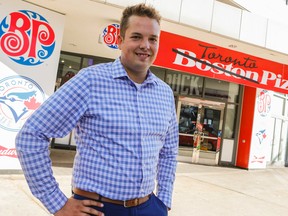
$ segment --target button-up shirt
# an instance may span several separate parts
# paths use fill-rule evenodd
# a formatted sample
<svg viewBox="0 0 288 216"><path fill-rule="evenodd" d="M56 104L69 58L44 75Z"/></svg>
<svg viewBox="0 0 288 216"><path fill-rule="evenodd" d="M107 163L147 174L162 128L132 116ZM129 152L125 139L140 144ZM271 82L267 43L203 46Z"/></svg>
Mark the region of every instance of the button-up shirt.
<svg viewBox="0 0 288 216"><path fill-rule="evenodd" d="M19 159L29 186L32 192L46 207L53 214L66 204L67 198L60 189L52 174L51 163L49 156L49 139L53 137L65 137L74 127L77 151L74 161L72 180L72 186L88 191L95 192L111 199L120 200L127 200L146 196L155 189L155 179L157 184L156 191L159 198L167 207L171 207L171 199L176 167L176 158L178 150L178 126L176 118L174 96L169 86L149 71L146 80L140 85L136 85L128 76L119 59L113 62L91 66L82 70L73 78L58 90L28 119L16 138L16 146Z"/></svg>

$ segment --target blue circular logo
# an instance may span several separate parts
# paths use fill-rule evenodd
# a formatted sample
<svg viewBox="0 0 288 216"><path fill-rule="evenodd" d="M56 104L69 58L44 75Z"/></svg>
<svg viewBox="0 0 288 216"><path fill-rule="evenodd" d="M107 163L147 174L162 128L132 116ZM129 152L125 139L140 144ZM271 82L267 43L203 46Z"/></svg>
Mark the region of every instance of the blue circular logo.
<svg viewBox="0 0 288 216"><path fill-rule="evenodd" d="M43 63L45 59L49 58L52 54L54 50L55 46L55 35L54 31L48 22L44 17L37 13L32 11L26 10L19 10L11 13L0 22L0 47L5 54L12 60L19 64L24 65L31 66L38 65Z"/></svg>
<svg viewBox="0 0 288 216"><path fill-rule="evenodd" d="M105 44L109 47L113 49L118 49L118 36L120 32L120 25L118 24L110 24L103 30L102 35L103 40Z"/></svg>
<svg viewBox="0 0 288 216"><path fill-rule="evenodd" d="M0 81L0 128L6 130L15 132L19 131L25 122L32 114L45 100L45 96L44 92L40 86L36 82L30 78L16 75L12 76L6 77Z"/></svg>

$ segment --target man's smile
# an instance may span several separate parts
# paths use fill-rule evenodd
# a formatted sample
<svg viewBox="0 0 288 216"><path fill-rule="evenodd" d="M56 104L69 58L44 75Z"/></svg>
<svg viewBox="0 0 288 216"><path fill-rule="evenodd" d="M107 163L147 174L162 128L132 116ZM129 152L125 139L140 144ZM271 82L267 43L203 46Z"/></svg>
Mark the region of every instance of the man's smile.
<svg viewBox="0 0 288 216"><path fill-rule="evenodd" d="M146 53L137 53L135 54L141 58L146 58L152 56L150 54Z"/></svg>

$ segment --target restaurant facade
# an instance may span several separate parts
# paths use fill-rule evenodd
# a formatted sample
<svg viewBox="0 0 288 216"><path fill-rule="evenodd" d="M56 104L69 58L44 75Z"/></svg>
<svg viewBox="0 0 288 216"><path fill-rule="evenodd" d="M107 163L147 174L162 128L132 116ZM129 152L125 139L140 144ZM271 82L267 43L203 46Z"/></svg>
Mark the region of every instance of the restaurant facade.
<svg viewBox="0 0 288 216"><path fill-rule="evenodd" d="M247 169L257 169L269 166L288 166L288 143L287 139L288 129L288 65L219 46L208 41L203 41L172 30L173 23L166 22L161 34L159 51L156 59L151 69L153 73L169 85L173 91L179 126L179 159L200 164L239 167ZM19 169L18 161L13 140L26 119L55 91L76 75L80 69L94 64L112 61L119 56L120 52L117 45L117 35L119 31L119 23L95 19L93 23L87 23L85 28L90 29L97 27L98 31L95 35L86 35L89 41L94 40L98 50L93 54L85 51L85 47L80 45L74 50L69 48L64 44L71 43L65 37L70 20L69 15L65 15L22 1L16 1L0 0L1 5L5 10L1 10L0 25L1 62L0 85L0 159L1 169ZM64 137L54 138L51 141L51 148L75 149L74 131ZM13 34L19 36L19 47L13 45L9 37L13 39ZM43 31L50 35L47 40L41 39L40 35ZM107 5L114 10L120 15L121 9ZM17 96L19 103L15 104L11 96ZM28 46L26 50L21 46L21 41ZM39 31L34 37L31 33ZM39 39L33 44L33 38Z"/></svg>

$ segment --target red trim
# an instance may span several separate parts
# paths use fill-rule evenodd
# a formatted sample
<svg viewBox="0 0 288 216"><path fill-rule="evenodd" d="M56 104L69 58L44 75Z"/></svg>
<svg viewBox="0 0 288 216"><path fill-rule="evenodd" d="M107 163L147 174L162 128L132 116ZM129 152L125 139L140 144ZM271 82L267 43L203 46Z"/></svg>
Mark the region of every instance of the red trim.
<svg viewBox="0 0 288 216"><path fill-rule="evenodd" d="M248 168L249 162L250 151L252 136L253 123L255 102L256 100L256 88L249 87L245 86L244 91L242 106L242 113L240 122L241 122L240 128L239 131L239 138L237 155L236 166L244 168Z"/></svg>

